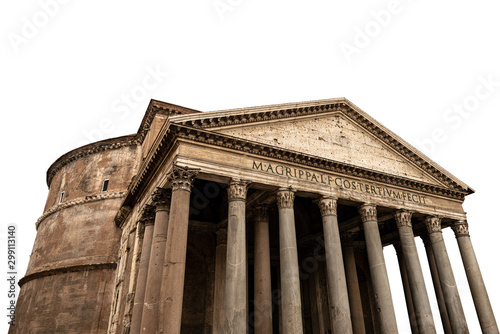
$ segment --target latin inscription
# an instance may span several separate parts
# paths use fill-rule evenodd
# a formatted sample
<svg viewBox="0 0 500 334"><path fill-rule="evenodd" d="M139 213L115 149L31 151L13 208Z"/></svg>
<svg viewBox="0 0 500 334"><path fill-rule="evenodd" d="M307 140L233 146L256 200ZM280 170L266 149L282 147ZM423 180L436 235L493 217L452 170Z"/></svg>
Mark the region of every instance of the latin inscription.
<svg viewBox="0 0 500 334"><path fill-rule="evenodd" d="M426 205L426 197L409 192L393 190L385 187L375 186L370 184L357 181L343 177L337 177L320 173L316 173L301 169L279 164L275 164L253 161L252 165L252 169L265 172L271 174L293 178L327 185L332 187L336 187L342 189L347 189L378 196L411 202Z"/></svg>

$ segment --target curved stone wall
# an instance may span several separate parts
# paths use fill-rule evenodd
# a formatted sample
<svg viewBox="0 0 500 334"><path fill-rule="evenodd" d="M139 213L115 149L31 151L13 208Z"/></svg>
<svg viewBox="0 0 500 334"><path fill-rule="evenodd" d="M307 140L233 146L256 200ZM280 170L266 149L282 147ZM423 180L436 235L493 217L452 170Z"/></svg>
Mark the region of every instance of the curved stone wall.
<svg viewBox="0 0 500 334"><path fill-rule="evenodd" d="M25 277L19 283L21 290L17 305L16 326L11 327L9 333L106 333L111 304L114 274L116 267L121 231L114 223L114 218L122 202L128 186L136 171L136 158L140 156L134 136L127 136L103 141L85 146L67 153L56 161L49 169L47 176L49 192L44 212L36 223L37 234ZM104 180L108 180L106 189L103 189Z"/></svg>

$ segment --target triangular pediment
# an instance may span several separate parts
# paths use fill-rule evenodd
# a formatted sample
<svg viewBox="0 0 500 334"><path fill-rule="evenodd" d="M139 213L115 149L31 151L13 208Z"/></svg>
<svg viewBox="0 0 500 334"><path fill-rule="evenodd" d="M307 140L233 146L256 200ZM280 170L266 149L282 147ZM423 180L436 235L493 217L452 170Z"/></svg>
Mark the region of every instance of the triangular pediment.
<svg viewBox="0 0 500 334"><path fill-rule="evenodd" d="M208 112L191 115L174 116L169 119L171 123L201 129L222 135L274 147L281 150L300 153L309 156L360 168L369 171L429 185L470 193L474 192L473 190L419 151L365 113L345 98L333 99L274 105Z"/></svg>
<svg viewBox="0 0 500 334"><path fill-rule="evenodd" d="M235 137L275 146L287 150L291 150L363 168L431 184L443 186L440 182L416 166L407 159L340 112L334 112L327 115L320 115L287 119L262 123L258 123L226 128L220 128L213 131Z"/></svg>

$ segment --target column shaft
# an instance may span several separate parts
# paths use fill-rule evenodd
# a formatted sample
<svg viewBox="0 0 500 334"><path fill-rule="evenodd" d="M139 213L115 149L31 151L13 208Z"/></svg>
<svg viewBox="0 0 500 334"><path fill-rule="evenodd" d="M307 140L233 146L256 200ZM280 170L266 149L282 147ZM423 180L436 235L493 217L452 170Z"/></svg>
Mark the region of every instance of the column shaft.
<svg viewBox="0 0 500 334"><path fill-rule="evenodd" d="M438 270L444 297L453 333L469 333L464 313L462 306L453 272L441 231L441 220L436 217L428 217L425 221L428 229L430 241L433 249L434 255Z"/></svg>
<svg viewBox="0 0 500 334"><path fill-rule="evenodd" d="M423 273L421 268L417 250L411 222L412 212L401 210L395 213L395 218L398 229L409 283L418 326L420 334L436 333L432 312L426 289Z"/></svg>
<svg viewBox="0 0 500 334"><path fill-rule="evenodd" d="M408 278L408 274L407 269L401 247L400 243L394 244L397 254L398 262L400 270L405 298L410 324L412 334L419 334L418 325L416 319L415 311L410 285Z"/></svg>
<svg viewBox="0 0 500 334"><path fill-rule="evenodd" d="M445 302L440 280L438 271L432 248L428 235L423 235L425 236L421 236L425 247L432 279L437 301L440 312L441 320L443 328L445 334L453 334Z"/></svg>
<svg viewBox="0 0 500 334"><path fill-rule="evenodd" d="M198 171L174 165L173 170L169 178L172 183L172 190L171 207L167 231L167 239L165 248L164 265L162 277L161 294L160 324L159 333L180 334L181 326L184 286L187 244L191 186Z"/></svg>
<svg viewBox="0 0 500 334"><path fill-rule="evenodd" d="M339 333L352 333L352 328L350 311L342 252L342 249L338 225L337 210L337 199L329 197L320 199L317 203L320 207L322 217L325 246L326 262L326 268L328 284L328 292L332 332Z"/></svg>
<svg viewBox="0 0 500 334"><path fill-rule="evenodd" d="M145 225L139 269L137 276L136 286L134 300L134 306L132 312L132 318L130 332L132 334L139 334L141 329L141 321L145 295L147 278L150 259L151 250L154 226L154 211L153 207L146 207L143 213L143 217Z"/></svg>
<svg viewBox="0 0 500 334"><path fill-rule="evenodd" d="M247 316L247 261L246 238L246 201L245 203L248 182L232 180L229 185L228 192L229 205L228 214L227 245L226 276L224 333L229 334L242 334L247 333L248 329Z"/></svg>
<svg viewBox="0 0 500 334"><path fill-rule="evenodd" d="M451 226L453 230L454 230L460 251L463 263L471 292L479 321L483 333L499 334L499 332L495 317L491 305L481 273L470 238L467 221L460 221Z"/></svg>
<svg viewBox="0 0 500 334"><path fill-rule="evenodd" d="M256 219L255 218L254 266L254 329L256 333L267 334L272 334L272 299L271 276L270 246L269 239L269 228L267 207L256 207L255 213Z"/></svg>
<svg viewBox="0 0 500 334"><path fill-rule="evenodd" d="M215 275L214 298L214 308L213 327L212 334L219 334L223 332L223 326L225 310L225 300L224 296L226 277L227 246L227 229L222 229L217 232L217 244L215 258Z"/></svg>
<svg viewBox="0 0 500 334"><path fill-rule="evenodd" d="M376 304L380 318L381 332L391 334L398 332L397 325L392 298L388 276L385 263L380 235L378 228L376 206L369 204L364 204L359 209L362 218L369 263Z"/></svg>
<svg viewBox="0 0 500 334"><path fill-rule="evenodd" d="M364 318L357 272L354 251L352 243L352 233L347 233L343 238L343 256L346 278L347 287L351 314L352 329L354 334L361 334L365 333L365 329Z"/></svg>
<svg viewBox="0 0 500 334"><path fill-rule="evenodd" d="M280 255L280 267L281 287L282 291L281 300L283 323L283 333L289 333L299 334L303 333L301 305L300 286L297 248L296 237L294 211L293 207L294 197L294 190L282 188L277 193L277 197L279 216L279 233Z"/></svg>
<svg viewBox="0 0 500 334"><path fill-rule="evenodd" d="M141 324L141 333L154 333L158 330L159 318L159 313L160 295L158 292L161 288L164 263L170 205L170 191L162 188L158 188L153 195L153 202L156 206L156 214L151 251L150 262L147 279L145 296Z"/></svg>

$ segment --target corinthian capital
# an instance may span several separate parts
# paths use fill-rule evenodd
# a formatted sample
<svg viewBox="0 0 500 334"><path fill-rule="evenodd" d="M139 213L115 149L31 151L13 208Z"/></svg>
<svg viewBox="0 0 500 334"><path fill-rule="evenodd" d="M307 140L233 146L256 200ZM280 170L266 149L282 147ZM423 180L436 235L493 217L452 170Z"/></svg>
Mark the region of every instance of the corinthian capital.
<svg viewBox="0 0 500 334"><path fill-rule="evenodd" d="M467 221L463 220L459 221L458 221L452 224L451 227L455 234L456 238L462 237L465 236L470 236L469 233L468 225Z"/></svg>
<svg viewBox="0 0 500 334"><path fill-rule="evenodd" d="M426 217L425 220L424 220L429 234L437 232L441 232L441 219L440 217L432 216L428 216L430 217Z"/></svg>
<svg viewBox="0 0 500 334"><path fill-rule="evenodd" d="M229 184L228 191L228 197L229 201L236 200L246 200L246 198L248 186L250 182L248 181L235 180L231 180Z"/></svg>
<svg viewBox="0 0 500 334"><path fill-rule="evenodd" d="M157 188L154 192L152 196L152 200L155 206L157 211L165 211L169 212L170 210L171 194L171 189Z"/></svg>
<svg viewBox="0 0 500 334"><path fill-rule="evenodd" d="M216 235L217 245L223 245L227 244L227 229L223 228L220 229L216 231Z"/></svg>
<svg viewBox="0 0 500 334"><path fill-rule="evenodd" d="M154 224L155 216L155 207L150 205L146 205L142 208L140 221L145 225L150 225Z"/></svg>
<svg viewBox="0 0 500 334"><path fill-rule="evenodd" d="M412 212L404 210L399 210L394 213L394 217L398 228L404 226L412 227L411 219L412 215Z"/></svg>
<svg viewBox="0 0 500 334"><path fill-rule="evenodd" d="M318 204L322 216L331 215L337 215L337 198L331 197L323 197L315 201L315 203Z"/></svg>
<svg viewBox="0 0 500 334"><path fill-rule="evenodd" d="M277 198L277 204L279 209L286 208L293 208L295 194L295 190L291 188L281 188L276 192Z"/></svg>
<svg viewBox="0 0 500 334"><path fill-rule="evenodd" d="M255 217L254 221L257 222L266 222L266 224L269 220L269 212L268 214L269 209L268 206L264 205L259 205L254 208L254 217Z"/></svg>
<svg viewBox="0 0 500 334"><path fill-rule="evenodd" d="M171 172L168 178L171 182L173 191L180 189L190 191L194 181L200 170L196 169L188 168L187 166L183 167L174 164Z"/></svg>
<svg viewBox="0 0 500 334"><path fill-rule="evenodd" d="M376 205L367 203L361 205L358 209L359 212L363 223L369 221L377 221L377 212Z"/></svg>

